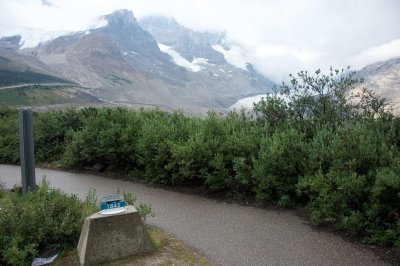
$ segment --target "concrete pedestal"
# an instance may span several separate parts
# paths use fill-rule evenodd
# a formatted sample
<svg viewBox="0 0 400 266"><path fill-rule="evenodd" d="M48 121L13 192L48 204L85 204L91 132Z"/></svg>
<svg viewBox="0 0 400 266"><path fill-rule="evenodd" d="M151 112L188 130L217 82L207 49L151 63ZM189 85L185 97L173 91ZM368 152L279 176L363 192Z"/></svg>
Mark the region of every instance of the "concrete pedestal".
<svg viewBox="0 0 400 266"><path fill-rule="evenodd" d="M138 212L133 206L126 206L127 210L121 213L110 215L104 215L96 213L86 218L82 229L77 249L81 265L88 264L96 264L130 256L154 251L153 245L148 235Z"/></svg>

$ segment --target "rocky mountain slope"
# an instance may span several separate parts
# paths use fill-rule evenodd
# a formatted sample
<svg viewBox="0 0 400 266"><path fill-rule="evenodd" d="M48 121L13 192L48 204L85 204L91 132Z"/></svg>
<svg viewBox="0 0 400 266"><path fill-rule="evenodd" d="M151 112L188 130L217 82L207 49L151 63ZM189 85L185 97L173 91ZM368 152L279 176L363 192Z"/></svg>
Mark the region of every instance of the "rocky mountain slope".
<svg viewBox="0 0 400 266"><path fill-rule="evenodd" d="M21 47L20 42L21 40L21 36L17 35L13 36L8 36L0 38L0 49L3 50L17 50Z"/></svg>
<svg viewBox="0 0 400 266"><path fill-rule="evenodd" d="M367 66L362 69L357 74L364 78L364 85L371 89L379 90L383 93L388 94L395 91L400 91L400 58L394 58L387 61L375 63Z"/></svg>
<svg viewBox="0 0 400 266"><path fill-rule="evenodd" d="M35 83L73 83L67 80L59 73L36 58L35 57L23 55L16 52L11 49L0 49L0 87L9 86L20 84Z"/></svg>
<svg viewBox="0 0 400 266"><path fill-rule="evenodd" d="M242 79L249 80L252 87L257 88L266 88L267 92L275 84L256 71L254 67L243 59L231 52L231 45L226 39L226 33L197 32L179 25L173 18L169 18L153 16L142 19L139 23L143 28L152 34L159 44L161 44L160 48L167 53L172 50L177 52L185 59L189 62L198 62L198 59L205 59L209 66L218 66L219 73L213 75L223 76L232 78L230 73L235 72L235 76L240 75ZM172 57L174 55L170 53Z"/></svg>
<svg viewBox="0 0 400 266"><path fill-rule="evenodd" d="M34 56L22 54L17 51L20 47L19 43L21 38L17 35L12 37L0 39L0 106L36 106L65 105L63 104L74 105L101 104L101 101L86 91L77 84L68 80L58 71L47 65Z"/></svg>
<svg viewBox="0 0 400 266"><path fill-rule="evenodd" d="M41 43L36 47L21 49L21 36L0 37L0 71L31 71L69 80L85 88L85 92L107 103L130 105L151 105L172 108L194 109L227 108L240 99L269 92L275 84L262 75L250 64L234 52L234 45L228 42L225 33L196 32L181 25L171 18L159 17L147 17L138 22L132 12L127 10L119 10L102 18L104 23L99 27L62 36L47 42ZM390 99L400 99L399 80L400 58L371 65L359 71L360 75L365 77L364 86L374 89Z"/></svg>
<svg viewBox="0 0 400 266"><path fill-rule="evenodd" d="M98 28L62 36L48 42L42 43L37 47L17 50L21 55L27 58L35 58L54 72L88 89L90 93L103 100L116 104L139 104L163 106L174 108L224 108L229 106L239 99L247 96L266 93L272 88L273 83L261 75L249 64L245 63L238 67L229 63L218 49L228 52L228 46L223 44L218 34L200 33L187 29L171 20L173 23L165 24L165 18L156 18L150 19L140 25L130 10L119 10L102 18L107 22L105 26ZM1 38L0 45L7 46L10 50L18 48L18 37ZM163 37L159 33L168 31Z"/></svg>
<svg viewBox="0 0 400 266"><path fill-rule="evenodd" d="M359 71L358 70L358 75L365 80L361 86L371 89L375 91L380 95L384 97L393 104L394 110L396 113L400 113L400 58L394 58L389 60L372 64L365 67Z"/></svg>
<svg viewBox="0 0 400 266"><path fill-rule="evenodd" d="M180 25L172 18L150 16L139 21L140 26L147 31L161 44L172 47L176 51L183 57L190 62L196 58L203 58L207 59L208 63L215 64L224 64L226 61L223 54L213 49L212 45L224 43L225 34L221 33L220 34L210 33L202 33L191 30Z"/></svg>

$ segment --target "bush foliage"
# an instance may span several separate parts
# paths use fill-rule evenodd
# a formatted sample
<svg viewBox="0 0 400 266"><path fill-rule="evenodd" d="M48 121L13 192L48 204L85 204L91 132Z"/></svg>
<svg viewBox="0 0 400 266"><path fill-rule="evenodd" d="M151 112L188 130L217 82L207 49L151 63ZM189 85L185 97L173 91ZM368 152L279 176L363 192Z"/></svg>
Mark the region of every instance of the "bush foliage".
<svg viewBox="0 0 400 266"><path fill-rule="evenodd" d="M61 249L70 246L76 245L84 219L90 214L96 211L97 207L95 203L90 201L82 202L74 195L68 195L57 189L49 188L48 184L44 180L35 193L32 192L23 197L18 193L13 193L11 199L11 203L0 212L0 262L10 265L27 265L32 258L41 250L49 246L56 245Z"/></svg>
<svg viewBox="0 0 400 266"><path fill-rule="evenodd" d="M400 155L400 119L387 112L385 99L366 89L355 93L356 73L349 70L332 70L326 75L319 70L314 73L304 71L292 76L289 84L284 84L255 105L252 112L231 112L227 116L211 112L204 118L186 116L180 112L168 113L157 110L145 111L131 111L122 108L86 109L35 114L35 148L38 162L57 162L68 168L90 166L98 162L113 170L118 169L146 182L177 186L200 186L211 192L221 192L236 198L251 197L285 206L305 204L310 211L313 221L320 223L331 223L352 233L365 235L366 242L400 247ZM0 163L16 163L18 159L18 141L16 111L5 109L0 111Z"/></svg>
<svg viewBox="0 0 400 266"><path fill-rule="evenodd" d="M42 251L46 252L47 249L61 251L76 247L85 217L99 211L95 189L90 189L84 201L79 200L75 194L67 194L58 189L51 188L44 178L42 182L35 192L30 192L23 196L18 192L12 192L5 190L4 185L0 182L0 201L2 210L0 212L0 265L29 265L29 262ZM126 193L118 189L117 193L122 195L127 204L135 206L144 222L148 216L154 217L154 213L150 205L143 203L137 204L135 196L131 193Z"/></svg>

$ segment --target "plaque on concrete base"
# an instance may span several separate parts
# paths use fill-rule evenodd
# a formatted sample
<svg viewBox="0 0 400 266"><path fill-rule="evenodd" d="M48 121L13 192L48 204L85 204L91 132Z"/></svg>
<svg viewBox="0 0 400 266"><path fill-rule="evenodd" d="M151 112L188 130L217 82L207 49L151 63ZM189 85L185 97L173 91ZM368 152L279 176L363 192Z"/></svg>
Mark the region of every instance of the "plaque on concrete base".
<svg viewBox="0 0 400 266"><path fill-rule="evenodd" d="M154 251L153 243L148 235L138 211L132 206L125 206L126 210L121 213L104 215L96 213L86 218L82 229L77 249L81 265L88 264L96 264L130 256L152 252Z"/></svg>

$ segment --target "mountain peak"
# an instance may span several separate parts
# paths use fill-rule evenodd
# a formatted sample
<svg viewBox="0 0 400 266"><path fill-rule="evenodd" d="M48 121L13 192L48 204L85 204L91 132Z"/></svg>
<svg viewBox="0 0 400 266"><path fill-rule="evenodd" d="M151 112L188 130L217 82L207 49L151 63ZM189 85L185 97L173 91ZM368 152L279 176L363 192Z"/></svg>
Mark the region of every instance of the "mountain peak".
<svg viewBox="0 0 400 266"><path fill-rule="evenodd" d="M0 49L4 49L17 50L19 49L21 45L20 46L21 36L19 35L15 35L13 36L1 37L0 40Z"/></svg>
<svg viewBox="0 0 400 266"><path fill-rule="evenodd" d="M129 26L136 25L137 21L132 11L126 9L122 9L116 11L111 14L104 17L108 22L110 26L119 26L117 27L125 26Z"/></svg>
<svg viewBox="0 0 400 266"><path fill-rule="evenodd" d="M203 58L207 59L209 63L215 64L225 63L224 55L212 48L212 45L216 43L220 37L220 34L215 34L207 32L200 32L192 30L181 25L173 18L158 16L149 16L151 17L146 17L140 20L139 25L150 33L159 43L173 47L173 49L180 53L180 55L190 62L196 58Z"/></svg>

